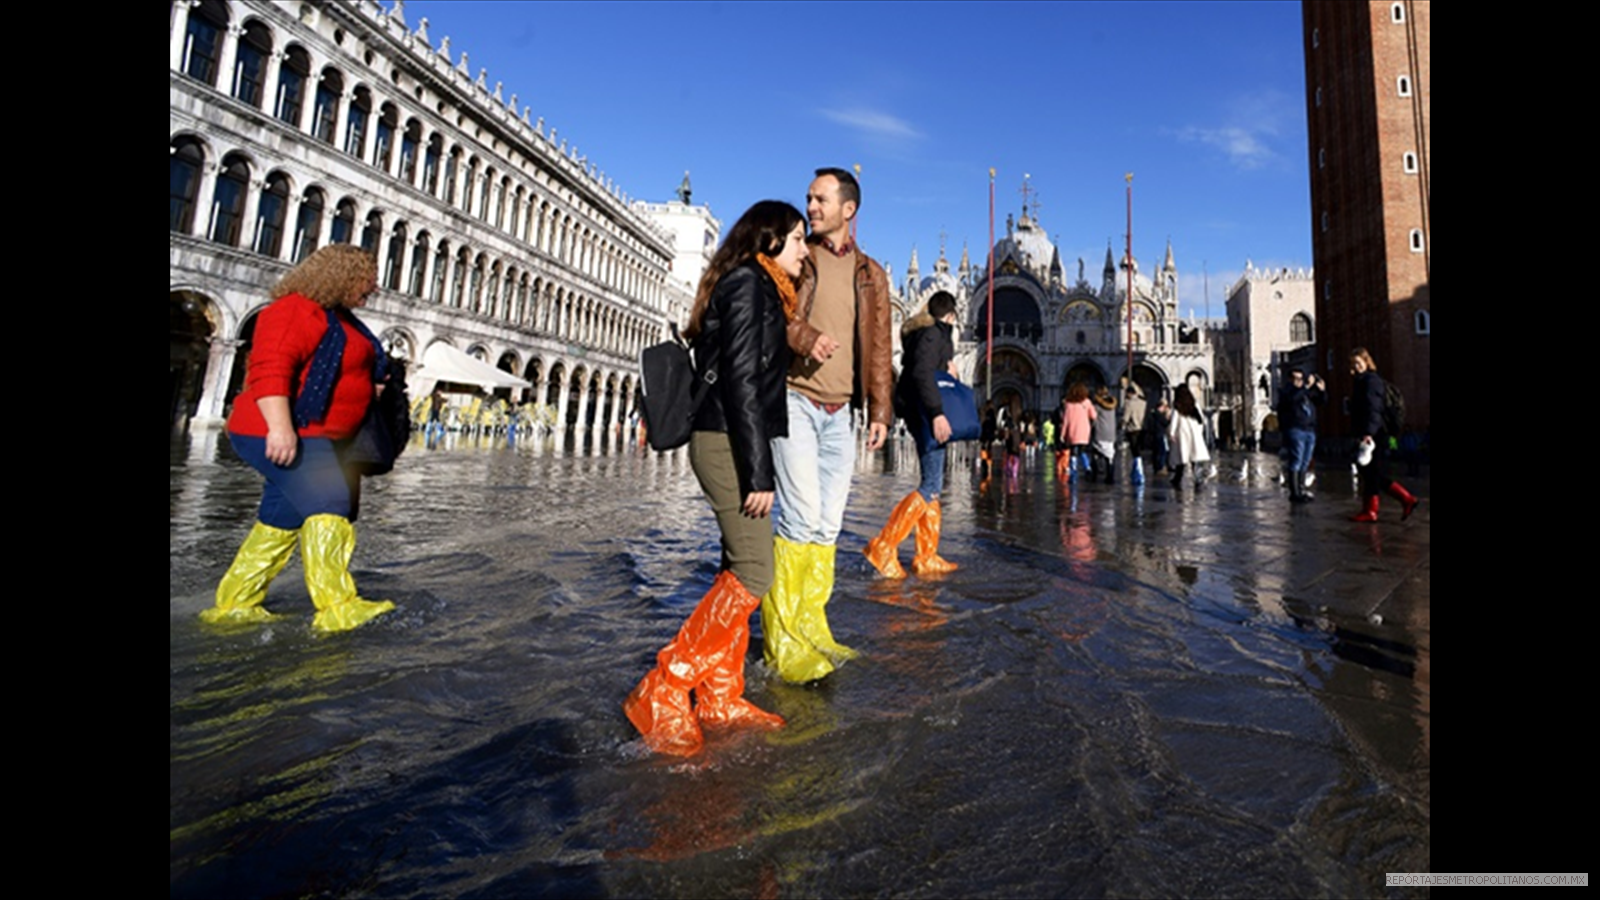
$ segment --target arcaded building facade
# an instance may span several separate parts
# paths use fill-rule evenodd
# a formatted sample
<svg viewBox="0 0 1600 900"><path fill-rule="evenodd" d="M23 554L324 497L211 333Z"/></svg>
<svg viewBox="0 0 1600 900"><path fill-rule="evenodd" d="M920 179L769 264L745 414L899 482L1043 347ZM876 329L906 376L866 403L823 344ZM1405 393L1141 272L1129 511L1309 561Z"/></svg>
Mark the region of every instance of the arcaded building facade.
<svg viewBox="0 0 1600 900"><path fill-rule="evenodd" d="M639 349L663 338L670 315L687 308L686 288L669 276L675 240L605 175L483 70L470 70L465 52L452 58L448 37L431 38L427 19L408 23L402 3L243 0L176 0L170 4L169 255L171 415L175 424L219 424L240 381L255 314L268 303L267 289L307 253L329 242L357 243L378 259L380 286L362 316L394 354L418 364L430 346L441 342L528 382L528 386L500 390L512 400L548 404L558 427L583 439L613 432L632 410Z"/></svg>

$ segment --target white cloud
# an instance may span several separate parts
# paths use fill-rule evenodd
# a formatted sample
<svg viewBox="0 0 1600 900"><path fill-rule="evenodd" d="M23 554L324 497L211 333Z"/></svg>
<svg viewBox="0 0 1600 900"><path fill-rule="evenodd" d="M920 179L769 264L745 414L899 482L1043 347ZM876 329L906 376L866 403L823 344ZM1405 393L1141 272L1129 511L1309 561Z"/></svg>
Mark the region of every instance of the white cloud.
<svg viewBox="0 0 1600 900"><path fill-rule="evenodd" d="M1277 155L1262 139L1261 133L1239 126L1229 126L1214 128L1204 128L1192 126L1178 130L1177 136L1182 141L1207 145L1224 153L1236 167L1247 170L1259 168L1276 159Z"/></svg>
<svg viewBox="0 0 1600 900"><path fill-rule="evenodd" d="M1276 90L1264 90L1236 97L1228 104L1229 112L1222 123L1214 126L1190 125L1169 132L1183 142L1201 144L1219 151L1238 169L1253 170L1282 161L1282 157L1276 145L1298 132L1294 124L1300 111L1289 94Z"/></svg>
<svg viewBox="0 0 1600 900"><path fill-rule="evenodd" d="M923 137L922 133L904 120L889 114L872 110L858 108L843 110L819 110L822 116L839 124L855 129L865 138L875 139L913 140Z"/></svg>

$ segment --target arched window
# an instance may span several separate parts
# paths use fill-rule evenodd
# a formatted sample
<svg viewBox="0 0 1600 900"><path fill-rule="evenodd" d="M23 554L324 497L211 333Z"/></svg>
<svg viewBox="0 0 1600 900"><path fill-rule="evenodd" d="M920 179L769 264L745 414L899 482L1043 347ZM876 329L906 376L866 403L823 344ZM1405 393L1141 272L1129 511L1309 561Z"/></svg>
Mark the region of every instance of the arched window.
<svg viewBox="0 0 1600 900"><path fill-rule="evenodd" d="M436 133L430 138L424 156L422 184L422 190L431 196L437 196L442 149L442 137Z"/></svg>
<svg viewBox="0 0 1600 900"><path fill-rule="evenodd" d="M1313 334L1312 321L1310 317L1303 313L1298 313L1290 319L1290 333L1291 341L1299 343L1306 343L1314 340Z"/></svg>
<svg viewBox="0 0 1600 900"><path fill-rule="evenodd" d="M433 262L433 274L429 296L430 301L437 303L443 303L448 266L450 257L448 242L441 241L436 251Z"/></svg>
<svg viewBox="0 0 1600 900"><path fill-rule="evenodd" d="M217 81L218 69L222 47L221 40L228 23L227 7L219 0L205 0L189 13L183 53L182 71L187 75L215 88Z"/></svg>
<svg viewBox="0 0 1600 900"><path fill-rule="evenodd" d="M1396 2L1391 5L1390 13L1392 22L1398 24L1404 23L1406 19L1404 3Z"/></svg>
<svg viewBox="0 0 1600 900"><path fill-rule="evenodd" d="M460 153L459 149L453 149L446 160L445 171L445 184L443 193L438 198L448 204L454 202Z"/></svg>
<svg viewBox="0 0 1600 900"><path fill-rule="evenodd" d="M1409 241L1411 251L1421 253L1425 248L1423 234L1420 229L1411 229Z"/></svg>
<svg viewBox="0 0 1600 900"><path fill-rule="evenodd" d="M407 242L407 228L404 222L397 222L391 234L387 253L385 259L385 268L383 284L386 289L396 290L400 288L403 260Z"/></svg>
<svg viewBox="0 0 1600 900"><path fill-rule="evenodd" d="M213 197L211 221L210 240L230 246L238 247L239 243L249 178L249 166L242 157L234 155L224 158L222 170L219 174Z"/></svg>
<svg viewBox="0 0 1600 900"><path fill-rule="evenodd" d="M294 250L294 258L296 262L303 261L318 245L325 203L323 192L314 188L309 188L303 193L297 217Z"/></svg>
<svg viewBox="0 0 1600 900"><path fill-rule="evenodd" d="M268 59L271 53L271 34L265 25L258 21L250 21L238 41L234 67L232 88L234 97L253 107L260 108L262 104Z"/></svg>
<svg viewBox="0 0 1600 900"><path fill-rule="evenodd" d="M274 113L279 120L298 127L303 107L306 84L309 80L309 58L307 52L299 46L292 46L288 50L279 71L279 78Z"/></svg>
<svg viewBox="0 0 1600 900"><path fill-rule="evenodd" d="M318 81L314 102L312 132L313 137L331 145L334 141L341 92L343 88L343 79L337 70L329 68L324 70Z"/></svg>
<svg viewBox="0 0 1600 900"><path fill-rule="evenodd" d="M1419 310L1415 313L1414 320L1416 333L1420 335L1426 335L1430 334L1431 328L1431 313L1427 310Z"/></svg>
<svg viewBox="0 0 1600 900"><path fill-rule="evenodd" d="M467 274L471 260L467 249L463 247L456 256L454 268L454 276L452 280L449 305L455 308L462 308L464 299Z"/></svg>
<svg viewBox="0 0 1600 900"><path fill-rule="evenodd" d="M481 253L471 267L470 278L470 310L475 313L483 313L483 290L486 262L485 257Z"/></svg>
<svg viewBox="0 0 1600 900"><path fill-rule="evenodd" d="M465 177L460 204L462 210L470 215L473 201L478 185L478 162L475 157L469 160L465 172Z"/></svg>
<svg viewBox="0 0 1600 900"><path fill-rule="evenodd" d="M281 254L289 196L289 181L287 176L280 172L274 172L269 176L260 196L256 224L255 252L274 258Z"/></svg>
<svg viewBox="0 0 1600 900"><path fill-rule="evenodd" d="M385 103L382 108L376 125L376 139L373 165L386 173L390 170L392 164L396 132L398 128L398 112L392 104Z"/></svg>
<svg viewBox="0 0 1600 900"><path fill-rule="evenodd" d="M349 106L347 116L344 152L359 159L363 157L364 144L371 110L371 94L365 87L357 88Z"/></svg>
<svg viewBox="0 0 1600 900"><path fill-rule="evenodd" d="M502 275L501 264L497 262L493 266L491 270L482 310L487 315L494 317L498 316L497 300L499 300Z"/></svg>
<svg viewBox="0 0 1600 900"><path fill-rule="evenodd" d="M1402 75L1397 78L1397 94L1401 97L1408 97L1412 95L1411 82L1408 75Z"/></svg>
<svg viewBox="0 0 1600 900"><path fill-rule="evenodd" d="M430 238L427 231L419 232L413 247L407 291L411 296L422 297L424 269L428 257L429 243Z"/></svg>
<svg viewBox="0 0 1600 900"><path fill-rule="evenodd" d="M410 119L407 124L401 140L401 156L399 177L408 185L415 185L417 170L417 157L421 139L421 124L415 119Z"/></svg>
<svg viewBox="0 0 1600 900"><path fill-rule="evenodd" d="M370 255L376 256L383 226L383 219L381 211L373 210L368 216L360 238L360 248Z"/></svg>
<svg viewBox="0 0 1600 900"><path fill-rule="evenodd" d="M169 146L169 231L187 234L193 230L195 207L204 159L203 153L198 142L189 138L179 138Z"/></svg>
<svg viewBox="0 0 1600 900"><path fill-rule="evenodd" d="M330 238L332 243L351 243L354 237L355 215L355 202L349 198L345 198L338 203L333 220Z"/></svg>
<svg viewBox="0 0 1600 900"><path fill-rule="evenodd" d="M1412 152L1407 152L1403 154L1403 171L1407 174L1416 174L1418 171L1418 158L1416 153Z"/></svg>

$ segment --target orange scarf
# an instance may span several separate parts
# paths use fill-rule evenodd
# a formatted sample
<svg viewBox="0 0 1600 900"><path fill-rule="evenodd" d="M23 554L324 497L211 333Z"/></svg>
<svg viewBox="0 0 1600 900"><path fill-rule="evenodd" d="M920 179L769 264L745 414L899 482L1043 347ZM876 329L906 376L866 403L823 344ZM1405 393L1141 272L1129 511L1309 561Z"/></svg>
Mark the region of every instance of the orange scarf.
<svg viewBox="0 0 1600 900"><path fill-rule="evenodd" d="M776 284L787 320L791 322L795 320L798 314L796 289L792 279L772 258L764 254L757 253L754 258Z"/></svg>

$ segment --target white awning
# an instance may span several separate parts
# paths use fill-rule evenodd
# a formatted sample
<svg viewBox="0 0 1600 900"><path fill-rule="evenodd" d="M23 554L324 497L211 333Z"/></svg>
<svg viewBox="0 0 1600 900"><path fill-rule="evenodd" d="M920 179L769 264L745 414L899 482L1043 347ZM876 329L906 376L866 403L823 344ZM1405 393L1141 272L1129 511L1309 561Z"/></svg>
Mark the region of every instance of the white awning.
<svg viewBox="0 0 1600 900"><path fill-rule="evenodd" d="M421 366L407 377L413 394L420 395L431 391L432 383L439 381L470 384L490 389L499 388L528 388L531 383L512 374L498 369L443 342L437 342L428 347L424 352Z"/></svg>

